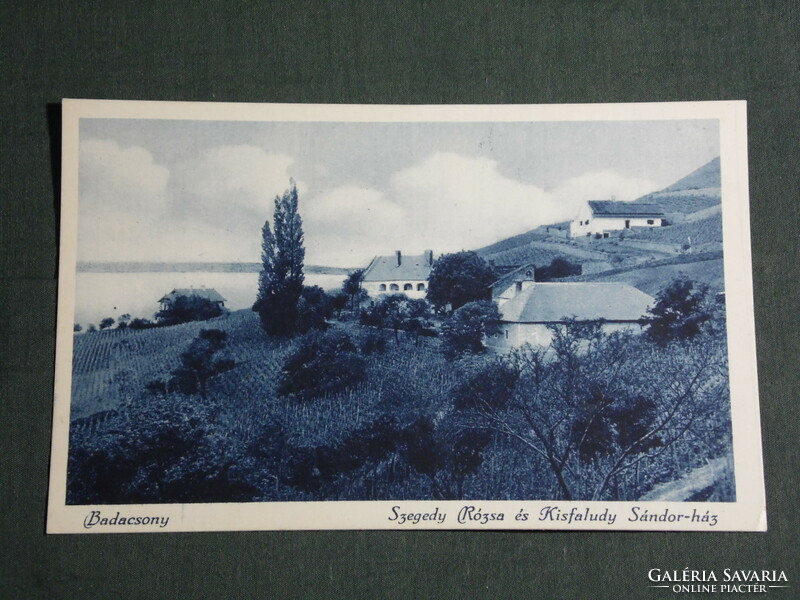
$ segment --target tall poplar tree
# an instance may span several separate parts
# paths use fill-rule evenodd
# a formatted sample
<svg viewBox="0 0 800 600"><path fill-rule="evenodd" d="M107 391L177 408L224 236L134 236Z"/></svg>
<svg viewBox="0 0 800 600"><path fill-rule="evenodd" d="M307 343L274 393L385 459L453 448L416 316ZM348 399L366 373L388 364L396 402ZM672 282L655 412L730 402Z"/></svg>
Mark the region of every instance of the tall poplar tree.
<svg viewBox="0 0 800 600"><path fill-rule="evenodd" d="M298 211L298 195L296 185L292 178L288 190L274 200L273 226L267 220L262 229L262 269L259 279L259 291L253 310L259 313L262 326L270 335L288 336L294 333L297 325L298 303L302 293L304 280L303 267L305 254L302 221Z"/></svg>

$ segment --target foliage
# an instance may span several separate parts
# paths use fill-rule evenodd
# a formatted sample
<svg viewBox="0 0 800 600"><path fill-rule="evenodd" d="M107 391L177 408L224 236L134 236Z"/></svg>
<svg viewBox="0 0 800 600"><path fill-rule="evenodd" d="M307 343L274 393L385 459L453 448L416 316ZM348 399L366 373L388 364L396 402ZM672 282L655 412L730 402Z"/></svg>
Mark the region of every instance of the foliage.
<svg viewBox="0 0 800 600"><path fill-rule="evenodd" d="M152 392L168 393L175 391L185 394L199 394L203 400L207 398L207 381L217 375L233 368L236 364L232 359L218 357L226 345L227 333L217 329L203 329L180 356L180 366L172 372L171 377L166 383L156 381L148 383L146 388Z"/></svg>
<svg viewBox="0 0 800 600"><path fill-rule="evenodd" d="M475 419L475 423L507 436L538 461L538 468L550 472L556 495L566 500L634 499L672 468L676 456L682 455L682 464L687 465L697 458L692 445L714 446L713 454L719 452L730 443L727 417L727 369L724 346L716 336L701 336L689 342L663 349L644 336L617 333L605 335L599 326L569 324L552 327L553 341L548 349L521 348L507 358L507 370L489 364L470 378L481 385L462 386L453 397L456 408ZM492 382L481 382L495 373Z"/></svg>
<svg viewBox="0 0 800 600"><path fill-rule="evenodd" d="M490 285L496 280L496 275L493 269L487 262L474 252L468 251L463 251L452 254L445 254L438 258L433 265L428 281L427 299L436 307L440 309L446 307L449 303L454 311L470 301L487 300L491 297Z"/></svg>
<svg viewBox="0 0 800 600"><path fill-rule="evenodd" d="M355 346L347 334L339 330L332 330L325 333L311 331L300 339L294 351L287 357L279 378L278 394L301 400L307 400L350 387L363 380L366 374L366 361L358 354Z"/></svg>
<svg viewBox="0 0 800 600"><path fill-rule="evenodd" d="M343 293L350 297L350 307L351 311L355 312L362 297L362 292L364 292L361 286L364 277L365 269L357 269L348 275L343 282L342 289Z"/></svg>
<svg viewBox="0 0 800 600"><path fill-rule="evenodd" d="M297 330L298 304L302 296L304 276L303 269L305 254L303 239L302 221L298 211L298 195L295 181L291 180L289 189L274 200L273 229L267 220L262 229L262 270L260 274L258 295L253 310L259 313L262 326L270 335L289 336Z"/></svg>
<svg viewBox="0 0 800 600"><path fill-rule="evenodd" d="M223 314L223 309L219 304L208 299L197 295L179 295L167 307L155 314L158 325L163 326L169 326L194 321L205 321ZM131 322L131 328L137 319Z"/></svg>
<svg viewBox="0 0 800 600"><path fill-rule="evenodd" d="M326 319L329 319L333 313L333 304L332 299L320 286L304 286L300 299L297 306L297 331L301 333L305 333L312 329L327 329Z"/></svg>
<svg viewBox="0 0 800 600"><path fill-rule="evenodd" d="M488 431L470 429L464 430L448 431L441 424L437 425L433 420L427 417L419 417L404 433L404 457L412 468L430 480L432 497L444 501L464 498L464 485L467 477L476 473L482 464L484 452L492 438Z"/></svg>
<svg viewBox="0 0 800 600"><path fill-rule="evenodd" d="M453 359L461 355L469 353L476 354L483 352L485 348L483 341L485 337L495 335L500 332L499 323L501 316L496 304L491 301L483 300L470 302L458 309L443 323L441 328L442 344L442 350L446 357Z"/></svg>
<svg viewBox="0 0 800 600"><path fill-rule="evenodd" d="M702 284L697 286L690 280L683 278L677 278L656 296L656 303L648 312L648 322L647 335L656 342L662 344L678 339L686 339L694 337L700 333L705 323L711 320L712 313L707 303L708 287Z"/></svg>
<svg viewBox="0 0 800 600"><path fill-rule="evenodd" d="M427 325L432 314L429 304L423 299L410 299L404 294L383 295L377 302L372 302L370 306L361 312L360 319L361 324L365 325L390 329L394 332L395 341L399 344L399 331L405 331L415 342L423 328Z"/></svg>
<svg viewBox="0 0 800 600"><path fill-rule="evenodd" d="M359 349L363 355L368 356L374 353L382 353L386 350L387 342L385 335L379 330L369 329L361 338L359 342Z"/></svg>
<svg viewBox="0 0 800 600"><path fill-rule="evenodd" d="M79 323L75 323L73 329L74 332L78 332L82 331L82 327Z"/></svg>
<svg viewBox="0 0 800 600"><path fill-rule="evenodd" d="M114 318L108 317L107 318L103 318L100 322L99 326L100 330L104 330L109 328L113 326L115 322Z"/></svg>
<svg viewBox="0 0 800 600"><path fill-rule="evenodd" d="M97 331L97 327L92 323L90 323L87 327L87 332L95 332Z"/></svg>
<svg viewBox="0 0 800 600"><path fill-rule="evenodd" d="M129 328L134 330L138 330L150 328L157 326L155 323L153 323L147 319L139 318L133 318L129 324Z"/></svg>
<svg viewBox="0 0 800 600"><path fill-rule="evenodd" d="M257 490L237 466L241 462L243 449L236 441L222 435L214 425L214 408L207 404L194 402L186 396L170 395L129 402L125 412L98 432L75 427L71 431L67 504L118 504L168 502L228 502L253 500Z"/></svg>
<svg viewBox="0 0 800 600"><path fill-rule="evenodd" d="M567 277L581 275L582 271L582 265L577 263L573 263L567 259L559 256L554 258L548 266L535 269L535 277L537 282L545 282Z"/></svg>

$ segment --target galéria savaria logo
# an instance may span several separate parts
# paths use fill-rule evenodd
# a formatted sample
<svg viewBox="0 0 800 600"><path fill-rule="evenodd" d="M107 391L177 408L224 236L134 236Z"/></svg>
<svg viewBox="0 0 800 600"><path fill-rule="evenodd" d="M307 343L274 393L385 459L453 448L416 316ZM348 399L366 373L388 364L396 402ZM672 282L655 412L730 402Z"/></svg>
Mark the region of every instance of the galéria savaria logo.
<svg viewBox="0 0 800 600"><path fill-rule="evenodd" d="M700 594L704 593L725 594L746 594L761 593L765 594L772 591L788 590L790 586L787 576L783 570L751 570L743 569L699 570L687 568L676 570L652 568L647 573L650 588L656 588L676 594Z"/></svg>

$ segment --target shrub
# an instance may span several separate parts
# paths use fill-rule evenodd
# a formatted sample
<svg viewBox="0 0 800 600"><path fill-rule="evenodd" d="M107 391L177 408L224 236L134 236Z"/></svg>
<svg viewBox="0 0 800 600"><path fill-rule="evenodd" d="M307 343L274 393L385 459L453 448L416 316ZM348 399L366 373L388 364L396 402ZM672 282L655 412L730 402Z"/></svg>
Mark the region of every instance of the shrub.
<svg viewBox="0 0 800 600"><path fill-rule="evenodd" d="M700 333L705 323L712 319L712 308L707 304L708 287L704 285L695 286L693 282L685 278L677 278L656 296L656 304L648 312L647 320L649 324L647 334L651 339L662 345L671 340L692 338Z"/></svg>
<svg viewBox="0 0 800 600"><path fill-rule="evenodd" d="M131 329L138 330L150 328L157 326L156 324L147 319L139 318L135 318L131 320L128 326Z"/></svg>
<svg viewBox="0 0 800 600"><path fill-rule="evenodd" d="M300 339L294 351L289 355L284 364L279 379L278 394L301 400L307 400L350 387L364 379L366 375L366 361L357 352L352 340L343 331L333 330L325 333L311 331Z"/></svg>
<svg viewBox="0 0 800 600"><path fill-rule="evenodd" d="M108 317L101 320L99 326L101 330L104 330L109 328L113 326L115 322L114 318Z"/></svg>
<svg viewBox="0 0 800 600"><path fill-rule="evenodd" d="M483 338L499 333L499 321L501 317L498 309L495 303L491 301L477 301L466 304L454 312L448 320L444 322L441 329L442 343L442 350L447 358L453 359L461 355L470 353L475 354L483 352L485 348L483 342Z"/></svg>

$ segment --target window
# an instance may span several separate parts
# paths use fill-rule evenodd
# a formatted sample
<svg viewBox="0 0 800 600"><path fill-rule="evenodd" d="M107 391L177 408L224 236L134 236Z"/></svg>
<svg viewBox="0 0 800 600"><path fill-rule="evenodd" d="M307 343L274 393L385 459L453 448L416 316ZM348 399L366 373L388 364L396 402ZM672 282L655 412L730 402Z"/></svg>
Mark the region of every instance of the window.
<svg viewBox="0 0 800 600"><path fill-rule="evenodd" d="M630 220L625 220L625 229L630 229L631 227Z"/></svg>
<svg viewBox="0 0 800 600"><path fill-rule="evenodd" d="M505 339L508 339L509 337L509 332L507 329L504 331L505 335Z"/></svg>
<svg viewBox="0 0 800 600"><path fill-rule="evenodd" d="M417 286L417 290L420 291L424 291L425 289L425 284L423 283L418 283Z"/></svg>
<svg viewBox="0 0 800 600"><path fill-rule="evenodd" d="M380 284L379 287L379 291L386 291L387 289L387 288L386 284Z"/></svg>
<svg viewBox="0 0 800 600"><path fill-rule="evenodd" d="M647 222L648 225L652 225L654 224L654 220L652 219L648 219Z"/></svg>
<svg viewBox="0 0 800 600"><path fill-rule="evenodd" d="M406 283L405 285L404 283L403 290L405 291L409 291L413 290L413 285L410 283Z"/></svg>
<svg viewBox="0 0 800 600"><path fill-rule="evenodd" d="M522 283L521 281L517 281L516 283L515 281L516 287L516 291L518 292L522 291Z"/></svg>
<svg viewBox="0 0 800 600"><path fill-rule="evenodd" d="M392 291L399 291L399 285L394 283L392 284L390 284L389 289Z"/></svg>

